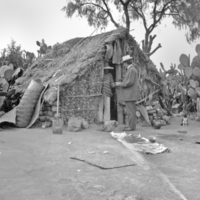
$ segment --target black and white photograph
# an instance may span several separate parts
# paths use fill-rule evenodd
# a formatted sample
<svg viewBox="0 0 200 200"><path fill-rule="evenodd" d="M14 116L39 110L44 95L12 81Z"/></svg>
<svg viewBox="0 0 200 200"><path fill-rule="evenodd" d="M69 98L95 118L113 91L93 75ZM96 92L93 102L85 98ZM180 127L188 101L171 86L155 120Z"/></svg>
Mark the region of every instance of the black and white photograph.
<svg viewBox="0 0 200 200"><path fill-rule="evenodd" d="M0 200L200 200L200 54L200 0L0 0L0 189Z"/></svg>

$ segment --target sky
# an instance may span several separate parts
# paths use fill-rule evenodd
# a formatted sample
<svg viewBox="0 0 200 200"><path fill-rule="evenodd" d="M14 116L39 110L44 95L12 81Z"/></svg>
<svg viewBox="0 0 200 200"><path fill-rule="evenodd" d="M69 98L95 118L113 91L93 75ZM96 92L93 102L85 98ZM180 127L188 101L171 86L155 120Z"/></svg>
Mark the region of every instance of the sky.
<svg viewBox="0 0 200 200"><path fill-rule="evenodd" d="M14 39L19 46L20 44L22 50L33 52L37 55L37 51L39 48L36 44L36 40L40 41L44 38L47 45L53 45L58 42L61 43L70 39L78 37L87 37L96 29L89 26L85 18L80 19L74 16L73 18L66 18L65 13L61 10L66 4L67 0L0 0L0 51L4 48ZM152 60L159 69L161 61L164 65L168 70L171 64L179 65L179 58L182 53L188 55L192 58L196 55L195 48L196 44L200 43L200 39L191 44L188 44L185 37L186 30L179 30L174 27L171 19L167 19L153 32L158 35L154 41L154 46L155 48L159 42L163 46L156 53L151 56ZM133 22L131 25L131 34L140 45L144 35L144 30L142 24L139 22ZM107 31L113 30L114 26L110 24L105 31L94 31L93 35Z"/></svg>

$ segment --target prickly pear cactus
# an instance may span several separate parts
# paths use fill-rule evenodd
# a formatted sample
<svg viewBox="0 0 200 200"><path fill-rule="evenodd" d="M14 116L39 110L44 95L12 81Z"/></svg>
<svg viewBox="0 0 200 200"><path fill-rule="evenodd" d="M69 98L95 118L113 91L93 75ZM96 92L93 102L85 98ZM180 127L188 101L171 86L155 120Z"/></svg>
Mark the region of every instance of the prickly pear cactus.
<svg viewBox="0 0 200 200"><path fill-rule="evenodd" d="M188 67L190 64L190 60L188 56L184 54L181 54L180 58L179 59L180 62L184 67Z"/></svg>
<svg viewBox="0 0 200 200"><path fill-rule="evenodd" d="M172 64L170 69L169 70L165 70L164 66L161 62L160 65L161 65L160 74L162 71L163 79L164 77L163 84L164 88L163 89L164 92L167 96L169 92L170 94L170 89L176 89L176 91L180 91L185 94L187 94L193 99L197 99L200 95L200 44L198 44L195 49L197 54L193 59L191 64L190 61L190 55L188 56L185 54L181 54L179 58L180 64L177 66ZM183 86L181 88L185 88L183 92L180 88L181 84Z"/></svg>
<svg viewBox="0 0 200 200"><path fill-rule="evenodd" d="M191 64L192 68L196 68L194 67L200 68L200 44L197 44L195 48L197 54L193 59Z"/></svg>
<svg viewBox="0 0 200 200"><path fill-rule="evenodd" d="M185 68L185 75L188 77L186 78L190 78L193 74L193 70L192 67L189 66Z"/></svg>
<svg viewBox="0 0 200 200"><path fill-rule="evenodd" d="M180 63L178 66L179 71L180 70L184 70L185 68L185 66Z"/></svg>
<svg viewBox="0 0 200 200"><path fill-rule="evenodd" d="M200 57L200 44L197 44L195 48L196 51L199 57Z"/></svg>
<svg viewBox="0 0 200 200"><path fill-rule="evenodd" d="M196 68L194 67L200 68L200 59L198 55L194 57L191 64L192 68Z"/></svg>
<svg viewBox="0 0 200 200"><path fill-rule="evenodd" d="M200 68L196 67L193 69L193 72L194 76L199 77L200 79Z"/></svg>
<svg viewBox="0 0 200 200"><path fill-rule="evenodd" d="M195 90L191 88L188 90L188 94L191 98L196 99L197 99L197 94Z"/></svg>

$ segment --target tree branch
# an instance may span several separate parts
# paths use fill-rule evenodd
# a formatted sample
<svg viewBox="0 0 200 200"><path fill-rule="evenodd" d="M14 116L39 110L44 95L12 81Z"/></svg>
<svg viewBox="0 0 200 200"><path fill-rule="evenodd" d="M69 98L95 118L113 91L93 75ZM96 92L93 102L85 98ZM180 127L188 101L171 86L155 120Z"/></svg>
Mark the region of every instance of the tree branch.
<svg viewBox="0 0 200 200"><path fill-rule="evenodd" d="M107 12L112 22L116 27L117 29L119 26L119 25L114 19L107 4L105 1L106 0L102 0L102 1L105 6L107 10Z"/></svg>
<svg viewBox="0 0 200 200"><path fill-rule="evenodd" d="M128 5L131 1L132 0L127 0L124 4L123 0L120 0L120 2L122 5L124 9L124 13L126 18L126 27L128 30L129 32L130 28L130 17L128 11Z"/></svg>
<svg viewBox="0 0 200 200"><path fill-rule="evenodd" d="M141 18L143 22L144 27L147 32L148 29L146 19L143 12L142 13L141 7L139 12L138 8L134 7L133 5L129 5ZM141 14L140 12L141 10Z"/></svg>
<svg viewBox="0 0 200 200"><path fill-rule="evenodd" d="M160 43L159 43L157 47L150 53L148 55L149 57L155 53L158 49L162 47Z"/></svg>
<svg viewBox="0 0 200 200"><path fill-rule="evenodd" d="M156 37L158 35L151 36L150 34L150 39L149 43L148 47L149 45L148 49L149 47L149 53L151 50L151 46L152 48L153 41Z"/></svg>
<svg viewBox="0 0 200 200"><path fill-rule="evenodd" d="M82 2L81 7L87 5L92 5L101 9L105 12L108 13L108 11L103 8L103 7L98 4L92 3L83 3Z"/></svg>
<svg viewBox="0 0 200 200"><path fill-rule="evenodd" d="M105 0L102 0L106 8L106 9L99 5L100 4L91 3L93 2L89 3L82 3L81 6L90 5L92 5L101 9L102 10L106 13L107 13L111 20L114 25L115 25L118 29L119 25L114 19L107 4L106 4Z"/></svg>
<svg viewBox="0 0 200 200"><path fill-rule="evenodd" d="M166 11L171 8L170 7L169 5L174 2L173 1L173 0L170 1L165 4L164 5L160 11L158 11L156 10L157 6L158 0L156 0L153 12L154 13L153 16L154 16L153 18L153 22L149 28L150 33L152 32L157 25L161 20L163 16L164 16ZM158 19L155 18L159 17L158 18Z"/></svg>

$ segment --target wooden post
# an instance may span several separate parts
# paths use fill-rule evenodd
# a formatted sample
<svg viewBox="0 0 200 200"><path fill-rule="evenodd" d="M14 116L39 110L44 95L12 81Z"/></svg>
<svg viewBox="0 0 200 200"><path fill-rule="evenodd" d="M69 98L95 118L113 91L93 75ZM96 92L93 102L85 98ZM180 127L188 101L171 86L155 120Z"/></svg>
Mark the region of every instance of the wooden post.
<svg viewBox="0 0 200 200"><path fill-rule="evenodd" d="M117 116L118 122L119 124L123 124L124 123L123 108L122 106L119 102L120 88L116 88L117 98ZM122 77L122 74L121 65L116 65L116 79L117 83Z"/></svg>

